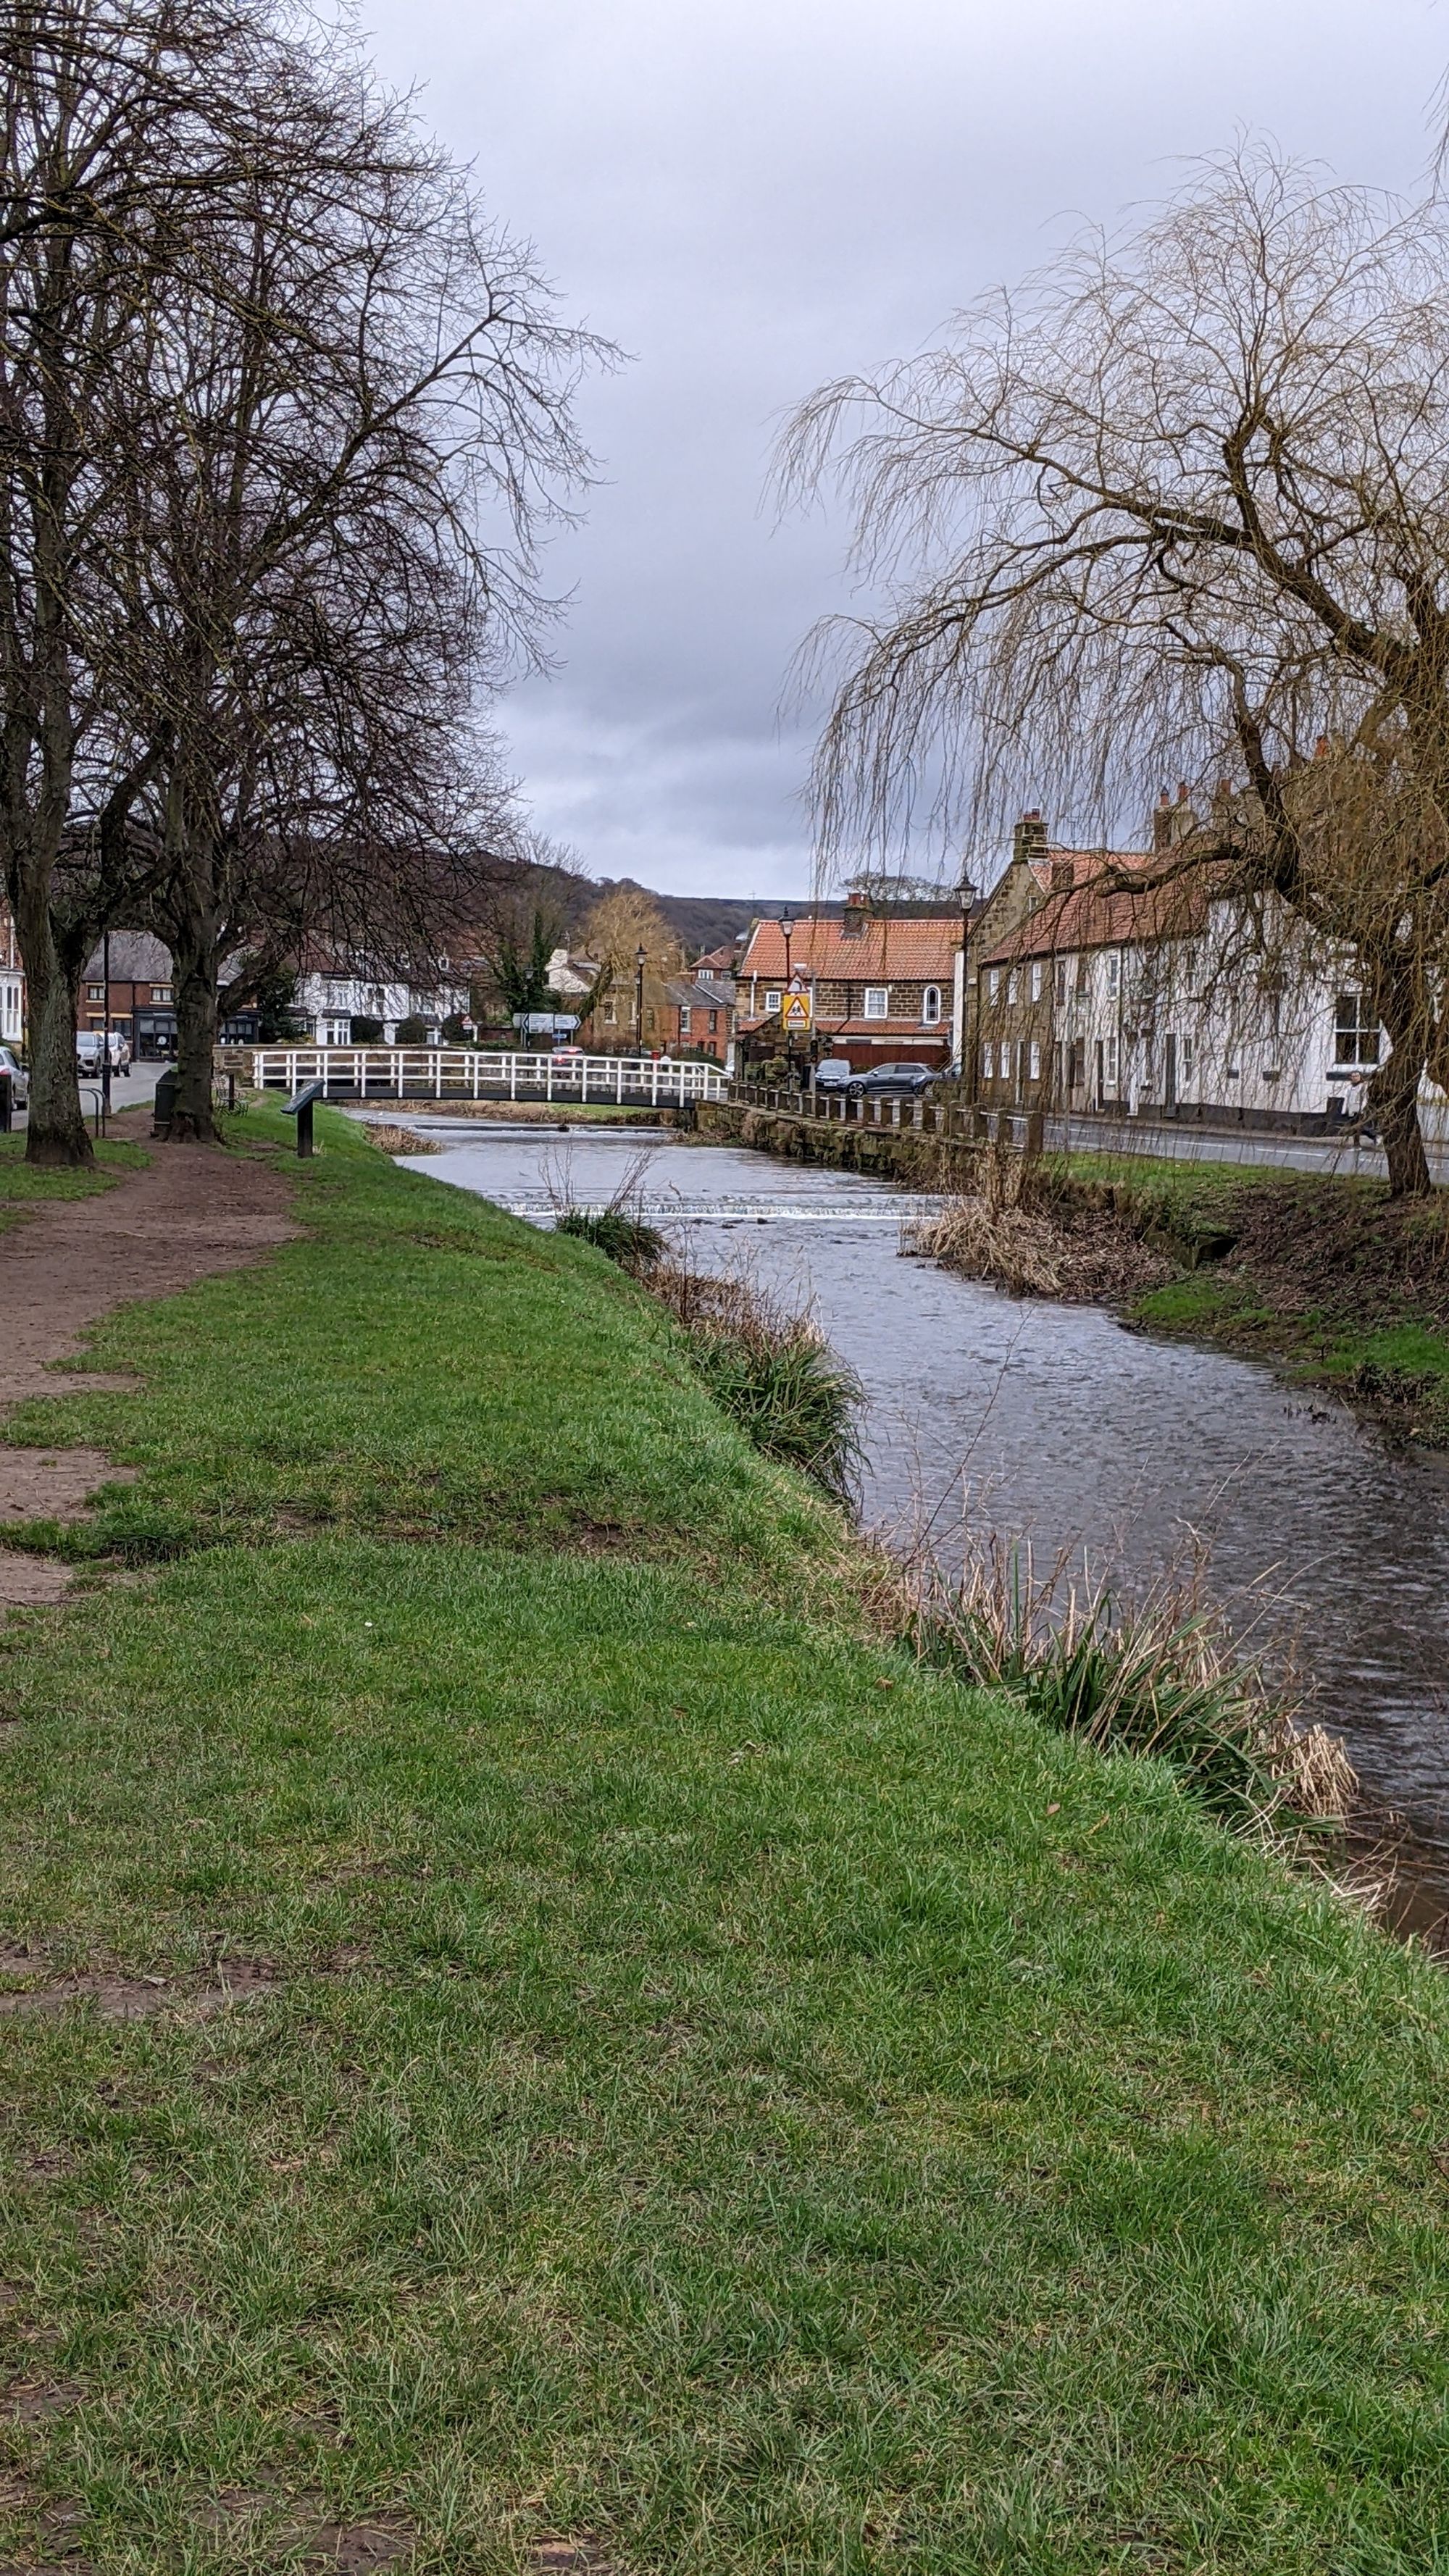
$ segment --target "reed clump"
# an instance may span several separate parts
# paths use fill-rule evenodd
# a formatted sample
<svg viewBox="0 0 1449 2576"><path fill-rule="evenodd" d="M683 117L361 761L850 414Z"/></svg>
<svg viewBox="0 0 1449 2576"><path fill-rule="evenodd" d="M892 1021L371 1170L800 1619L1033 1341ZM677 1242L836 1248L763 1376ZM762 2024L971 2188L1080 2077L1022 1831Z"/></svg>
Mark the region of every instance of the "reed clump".
<svg viewBox="0 0 1449 2576"><path fill-rule="evenodd" d="M977 1192L952 1196L930 1217L907 1225L902 1234L902 1251L932 1259L967 1276L993 1279L1017 1296L1060 1297L1067 1287L1066 1247L1059 1229L1034 1203L1034 1166L1029 1158L999 1145L986 1149L979 1158Z"/></svg>
<svg viewBox="0 0 1449 2576"><path fill-rule="evenodd" d="M404 1125L383 1121L369 1121L367 1130L372 1142L382 1151L390 1156L435 1154L445 1150L438 1142L424 1137Z"/></svg>
<svg viewBox="0 0 1449 2576"><path fill-rule="evenodd" d="M1075 1576L1060 1556L1040 1575L1028 1546L992 1537L972 1542L958 1574L929 1571L921 1579L919 1620L925 1645L972 1684L1010 1691L1050 1726L1084 1737L1105 1751L1160 1757L1222 1822L1239 1831L1281 1830L1285 1822L1342 1822L1356 1802L1358 1780L1339 1740L1320 1725L1300 1723L1301 1703L1291 1674L1276 1674L1235 1640L1225 1614L1205 1597L1198 1572L1166 1577L1138 1603L1119 1607L1108 1587Z"/></svg>
<svg viewBox="0 0 1449 2576"><path fill-rule="evenodd" d="M602 1209L569 1208L556 1218L555 1231L587 1242L624 1268L634 1271L644 1271L659 1258L665 1247L665 1236L635 1211L612 1204Z"/></svg>
<svg viewBox="0 0 1449 2576"><path fill-rule="evenodd" d="M667 1309L684 1335L690 1358L713 1395L763 1454L801 1469L840 1506L851 1509L857 1496L861 1458L858 1419L865 1395L858 1376L833 1351L811 1312L790 1307L743 1271L724 1276L702 1273L685 1258L658 1262L646 1272L644 1285Z"/></svg>

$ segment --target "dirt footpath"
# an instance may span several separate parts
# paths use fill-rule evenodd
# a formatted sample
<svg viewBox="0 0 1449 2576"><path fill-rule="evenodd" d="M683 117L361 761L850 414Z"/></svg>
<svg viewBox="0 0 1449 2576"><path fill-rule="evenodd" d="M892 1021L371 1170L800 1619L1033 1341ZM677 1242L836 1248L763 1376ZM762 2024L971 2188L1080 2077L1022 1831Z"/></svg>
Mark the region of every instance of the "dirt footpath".
<svg viewBox="0 0 1449 2576"><path fill-rule="evenodd" d="M7 1230L0 1246L0 1405L38 1393L56 1394L114 1385L117 1381L92 1375L47 1376L46 1363L74 1355L87 1329L125 1303L167 1295L207 1276L247 1265L294 1233L285 1181L268 1159L201 1146L157 1144L146 1170L125 1176L96 1197L39 1207Z"/></svg>
<svg viewBox="0 0 1449 2576"><path fill-rule="evenodd" d="M289 1191L270 1158L200 1146L156 1144L151 1164L94 1197L39 1207L8 1228L0 1245L0 1408L32 1395L125 1389L135 1381L93 1372L52 1374L46 1364L75 1355L91 1326L127 1302L164 1296L211 1275L247 1265L298 1231L289 1213ZM78 1518L98 1485L127 1476L96 1451L5 1447L0 1423L0 1519ZM0 1603L33 1602L60 1597L68 1571L55 1562L4 1551L0 1553Z"/></svg>

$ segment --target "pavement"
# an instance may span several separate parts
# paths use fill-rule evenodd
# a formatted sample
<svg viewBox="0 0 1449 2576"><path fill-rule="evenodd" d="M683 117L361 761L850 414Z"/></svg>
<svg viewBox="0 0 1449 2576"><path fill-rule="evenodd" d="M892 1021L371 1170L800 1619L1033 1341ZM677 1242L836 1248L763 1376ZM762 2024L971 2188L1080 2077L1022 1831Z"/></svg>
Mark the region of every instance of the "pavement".
<svg viewBox="0 0 1449 2576"><path fill-rule="evenodd" d="M126 1075L113 1071L111 1089L111 1114L113 1119L129 1111L150 1106L153 1101L157 1082L168 1067L165 1061L134 1063ZM101 1090L100 1077L93 1073L82 1073L79 1085L87 1125L94 1126ZM27 1124L27 1112L18 1110L12 1123L16 1132L24 1132Z"/></svg>

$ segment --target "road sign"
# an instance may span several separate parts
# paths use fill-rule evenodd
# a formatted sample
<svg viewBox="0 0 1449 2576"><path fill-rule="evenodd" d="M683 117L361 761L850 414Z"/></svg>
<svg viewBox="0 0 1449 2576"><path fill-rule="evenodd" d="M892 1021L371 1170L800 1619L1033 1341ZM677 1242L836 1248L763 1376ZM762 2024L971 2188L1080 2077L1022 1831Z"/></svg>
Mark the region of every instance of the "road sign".
<svg viewBox="0 0 1449 2576"><path fill-rule="evenodd" d="M792 989L783 996L781 1011L782 1028L786 1034L808 1033L811 1025L811 1002L809 992Z"/></svg>

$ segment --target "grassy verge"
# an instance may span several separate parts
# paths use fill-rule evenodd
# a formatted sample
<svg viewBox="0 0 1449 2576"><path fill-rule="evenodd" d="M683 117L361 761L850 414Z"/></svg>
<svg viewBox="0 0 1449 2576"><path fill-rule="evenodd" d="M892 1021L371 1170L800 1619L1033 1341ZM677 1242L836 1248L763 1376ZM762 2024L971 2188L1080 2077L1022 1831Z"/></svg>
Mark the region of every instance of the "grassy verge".
<svg viewBox="0 0 1449 2576"><path fill-rule="evenodd" d="M25 1163L25 1133L16 1131L0 1135L0 1231L7 1229L35 1205L84 1198L111 1187L124 1171L141 1168L150 1160L144 1148L115 1138L96 1141L96 1164L91 1170L36 1170Z"/></svg>
<svg viewBox="0 0 1449 2576"><path fill-rule="evenodd" d="M1393 1203L1377 1180L1073 1154L1052 1177L1059 1198L1081 1209L1109 1209L1136 1238L1181 1265L1179 1275L1134 1297L1131 1308L1138 1322L1272 1360L1303 1379L1326 1385L1371 1408L1399 1432L1438 1446L1449 1446L1449 1218L1442 1192L1426 1203Z"/></svg>
<svg viewBox="0 0 1449 2576"><path fill-rule="evenodd" d="M142 1370L146 1393L28 1407L24 1437L100 1440L143 1471L97 1526L115 1554L172 1561L1 1629L4 1982L52 1997L2 2021L0 2554L33 2565L73 2548L103 2575L300 2565L367 2524L417 2570L846 2571L1258 2571L1270 2576L1417 2576L1444 2564L1449 2000L1439 1974L1208 1822L1155 1764L1105 1758L883 1645L824 1579L842 1529L803 1485L750 1450L691 1375L666 1318L602 1258L400 1171L331 1119L325 1157L296 1176L307 1233L265 1266L120 1317L96 1339L104 1364Z"/></svg>

